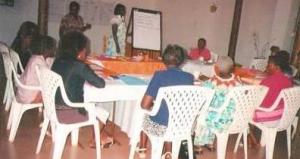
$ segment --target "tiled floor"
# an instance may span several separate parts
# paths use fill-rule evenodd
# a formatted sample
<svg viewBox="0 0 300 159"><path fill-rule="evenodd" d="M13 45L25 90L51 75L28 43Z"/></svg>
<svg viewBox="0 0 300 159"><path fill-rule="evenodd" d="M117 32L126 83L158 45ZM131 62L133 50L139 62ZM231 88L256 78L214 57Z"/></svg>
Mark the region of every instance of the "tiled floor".
<svg viewBox="0 0 300 159"><path fill-rule="evenodd" d="M23 117L15 139L14 143L8 142L8 137L9 131L6 130L6 125L7 121L8 113L3 111L3 105L1 105L4 89L5 80L3 76L2 59L0 61L0 133L0 159L47 159L51 158L52 150L53 145L50 137L46 137L45 141L39 154L35 154L35 151L38 140L40 130L39 125L41 122L41 116L37 110L32 110L25 113ZM91 159L95 158L95 150L88 147L88 142L92 136L91 134L92 130L91 126L80 130L79 139L79 145L76 147L72 147L69 140L67 141L63 155L63 159ZM111 148L107 149L102 149L102 159L127 159L129 151L128 141L129 141L126 135L118 130L115 131L115 136L118 141L120 141L120 144L114 144ZM285 137L285 133L280 133L276 141L276 144L274 152L274 159L285 159L287 158ZM226 159L244 159L243 147L240 147L237 154L233 154L233 149L235 136L230 137L227 151ZM248 149L248 159L264 159L265 155L264 148L259 147L255 148ZM210 152L205 150L203 155L197 157L197 159L216 159L216 152ZM294 159L300 158L300 156L294 156ZM150 158L150 153L147 157Z"/></svg>

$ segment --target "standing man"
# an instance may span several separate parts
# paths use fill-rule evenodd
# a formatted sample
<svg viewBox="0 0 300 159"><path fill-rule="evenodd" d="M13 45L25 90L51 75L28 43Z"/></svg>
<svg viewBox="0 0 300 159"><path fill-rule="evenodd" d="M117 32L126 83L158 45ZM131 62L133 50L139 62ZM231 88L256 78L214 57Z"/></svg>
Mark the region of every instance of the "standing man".
<svg viewBox="0 0 300 159"><path fill-rule="evenodd" d="M59 32L59 36L62 37L62 35L66 33L66 32L75 31L83 32L89 29L91 29L91 25L89 24L84 24L83 18L79 15L80 7L79 3L75 2L77 1L72 1L69 6L69 13L62 18L60 25Z"/></svg>

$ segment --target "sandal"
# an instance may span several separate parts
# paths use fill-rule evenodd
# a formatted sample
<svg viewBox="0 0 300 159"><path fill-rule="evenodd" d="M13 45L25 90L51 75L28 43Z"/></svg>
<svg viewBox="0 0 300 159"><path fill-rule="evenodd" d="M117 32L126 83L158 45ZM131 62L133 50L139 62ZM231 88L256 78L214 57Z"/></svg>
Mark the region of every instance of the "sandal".
<svg viewBox="0 0 300 159"><path fill-rule="evenodd" d="M147 149L146 148L142 148L136 147L136 151L135 149L136 153L138 153L139 158L141 159L145 159L146 157L146 153Z"/></svg>
<svg viewBox="0 0 300 159"><path fill-rule="evenodd" d="M201 146L194 146L193 150L196 155L202 155L203 154L203 150Z"/></svg>
<svg viewBox="0 0 300 159"><path fill-rule="evenodd" d="M101 148L109 148L113 145L114 139L111 137L107 136L107 138L102 139L101 142Z"/></svg>
<svg viewBox="0 0 300 159"><path fill-rule="evenodd" d="M215 151L215 148L213 144L205 144L204 147L208 149L210 151Z"/></svg>
<svg viewBox="0 0 300 159"><path fill-rule="evenodd" d="M113 138L109 137L108 137L105 139L101 140L100 147L103 148L110 148L113 144ZM94 140L90 140L89 143L89 147L95 149L96 148L96 144Z"/></svg>
<svg viewBox="0 0 300 159"><path fill-rule="evenodd" d="M163 154L161 158L162 159L172 159L172 153L171 152L167 152Z"/></svg>

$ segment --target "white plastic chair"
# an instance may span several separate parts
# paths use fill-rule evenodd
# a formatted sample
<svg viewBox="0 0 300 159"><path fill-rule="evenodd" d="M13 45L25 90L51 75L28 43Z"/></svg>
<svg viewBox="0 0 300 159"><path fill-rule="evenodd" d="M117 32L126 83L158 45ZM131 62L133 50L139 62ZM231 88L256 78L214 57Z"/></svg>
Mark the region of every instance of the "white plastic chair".
<svg viewBox="0 0 300 159"><path fill-rule="evenodd" d="M262 146L266 145L266 159L273 159L273 154L275 141L277 133L277 132L284 131L286 130L287 134L288 159L291 155L291 124L292 126L294 119L295 121L296 114L299 109L300 105L300 87L294 87L292 88L282 89L279 95L273 105L269 108L263 108L259 107L258 109L263 111L270 112L276 109L281 99L283 99L284 103L284 110L281 119L273 122L266 122L262 123L256 122L251 122L252 124L256 126L260 129L262 130L262 134L261 143Z"/></svg>
<svg viewBox="0 0 300 159"><path fill-rule="evenodd" d="M250 65L250 68L262 71L265 71L266 67L268 63L268 60L266 59L254 59L256 58L252 59L252 61Z"/></svg>
<svg viewBox="0 0 300 159"><path fill-rule="evenodd" d="M100 136L99 123L96 117L96 111L95 104L89 103L73 103L68 99L63 83L62 79L59 75L47 68L40 67L37 72L39 79L42 91L42 95L44 104L44 120L41 131L36 152L36 153L40 153L41 146L45 136L49 123L49 121L54 128L54 132L52 132L55 138L54 143L54 147L52 159L60 159L62 155L67 137L71 132L72 140L72 145L76 145L78 141L78 132L80 127L88 126L93 124L94 129L96 145L96 158L99 159L101 158L100 143ZM69 124L63 123L60 122L57 117L55 103L55 96L57 89L60 89L62 97L64 101L68 106L76 108L83 108L87 111L88 119L82 122L77 122Z"/></svg>
<svg viewBox="0 0 300 159"><path fill-rule="evenodd" d="M18 53L16 52L12 49L10 49L10 56L12 61L15 68L15 70L19 71L18 70L22 71L19 73L23 73L24 71L24 69L19 57Z"/></svg>
<svg viewBox="0 0 300 159"><path fill-rule="evenodd" d="M151 111L143 111L145 115L153 116L157 113L160 107L163 98L166 102L168 107L169 113L168 127L165 133L162 137L158 137L151 134L147 134L151 142L152 146L152 155L151 159L158 159L161 157L164 141L172 142L172 158L177 158L179 153L180 145L182 140L188 140L189 159L193 159L193 149L191 135L192 127L197 115L199 115L199 117L203 116L203 112L205 112L213 96L214 91L210 89L197 86L171 86L169 87L164 87L159 89L155 103ZM133 159L136 146L139 140L139 131L136 132L134 137L132 137L130 142L131 146L129 157L129 159ZM139 130L143 131L141 127Z"/></svg>
<svg viewBox="0 0 300 159"><path fill-rule="evenodd" d="M12 100L11 93L12 89L11 82L12 82L11 78L11 74L9 74L8 67L5 63L5 61L10 60L9 51L9 50L8 46L4 43L0 42L0 52L2 56L3 61L3 65L6 79L6 84L5 91L2 103L5 103L5 111L8 111L9 108Z"/></svg>
<svg viewBox="0 0 300 159"><path fill-rule="evenodd" d="M238 86L240 87L235 87L231 89L227 96L225 101L221 107L221 109L215 110L221 113L222 113L228 105L231 100L235 103L235 110L233 118L233 121L226 131L225 129L222 133L216 132L215 133L217 137L217 158L220 159L225 159L226 155L226 149L229 135L232 134L236 134L241 133L243 134L244 146L244 155L246 159L248 158L247 151L247 140L248 124L252 119L255 108L257 108L261 103L263 99L267 92L268 88L263 86ZM237 150L237 145L234 150L235 153Z"/></svg>
<svg viewBox="0 0 300 159"><path fill-rule="evenodd" d="M21 103L16 100L14 91L12 88L12 94L13 94L11 106L11 109L8 120L7 129L10 129L9 141L12 142L14 141L18 127L19 127L20 121L24 113L28 110L41 107L43 106L42 103ZM20 88L30 90L40 90L40 87L24 85L19 79L15 69L11 60L6 60L5 63L7 65L9 73L10 71L12 75L12 77L14 80L15 85Z"/></svg>
<svg viewBox="0 0 300 159"><path fill-rule="evenodd" d="M218 58L219 55L213 52L211 52L211 59L208 61L212 62L216 62Z"/></svg>

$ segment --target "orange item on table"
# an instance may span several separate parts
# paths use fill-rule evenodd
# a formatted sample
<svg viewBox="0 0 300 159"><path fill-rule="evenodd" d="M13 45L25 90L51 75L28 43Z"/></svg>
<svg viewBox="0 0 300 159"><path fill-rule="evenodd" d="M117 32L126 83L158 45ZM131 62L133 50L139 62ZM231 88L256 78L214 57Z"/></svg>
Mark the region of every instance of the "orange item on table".
<svg viewBox="0 0 300 159"><path fill-rule="evenodd" d="M244 68L239 67L235 67L233 73L237 76L247 78L255 78L256 74L255 70Z"/></svg>
<svg viewBox="0 0 300 159"><path fill-rule="evenodd" d="M105 59L101 60L102 63L106 69L118 74L139 74L150 75L154 74L154 72L159 70L163 70L165 69L165 65L160 61L155 60L149 61L141 61L139 62L123 58L121 59Z"/></svg>

